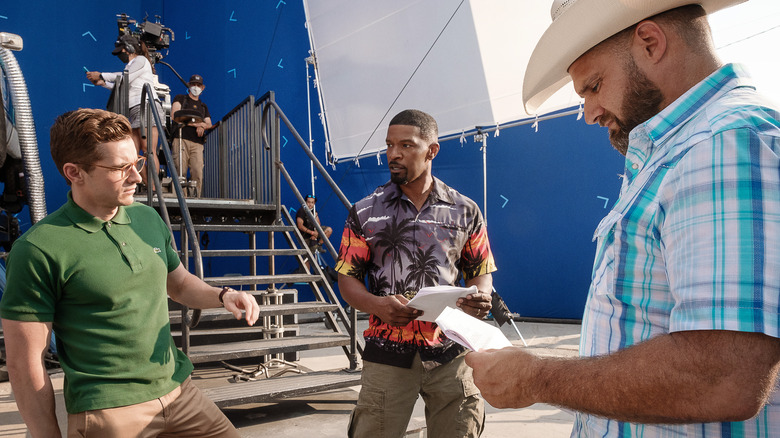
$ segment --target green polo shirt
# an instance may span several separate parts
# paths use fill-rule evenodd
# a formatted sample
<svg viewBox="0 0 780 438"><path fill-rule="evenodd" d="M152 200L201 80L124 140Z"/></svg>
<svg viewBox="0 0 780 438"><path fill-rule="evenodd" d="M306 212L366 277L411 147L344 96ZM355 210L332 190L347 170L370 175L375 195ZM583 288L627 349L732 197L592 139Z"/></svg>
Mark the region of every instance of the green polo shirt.
<svg viewBox="0 0 780 438"><path fill-rule="evenodd" d="M193 366L186 356L176 348L170 332L166 285L167 274L179 266L178 254L172 249L170 232L155 210L140 203L121 208L111 221L103 221L89 214L75 204L70 194L65 205L36 224L15 242L7 260L7 287L0 303L0 316L9 320L52 322L56 336L59 358L65 374L64 393L67 411L71 413L129 405L148 401L169 393L183 382L192 371Z"/></svg>

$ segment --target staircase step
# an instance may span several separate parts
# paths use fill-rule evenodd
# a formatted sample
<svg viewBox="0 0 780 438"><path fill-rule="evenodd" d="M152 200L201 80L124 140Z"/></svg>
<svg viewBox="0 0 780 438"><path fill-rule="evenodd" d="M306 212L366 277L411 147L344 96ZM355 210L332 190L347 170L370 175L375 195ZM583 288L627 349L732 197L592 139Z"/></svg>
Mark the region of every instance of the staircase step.
<svg viewBox="0 0 780 438"><path fill-rule="evenodd" d="M318 313L328 311L334 311L339 307L333 304L318 302L301 302L299 303L294 303L260 306L260 317L279 315L287 315L309 313ZM236 318L231 313L221 308L205 309L201 311L201 323L212 321L232 320ZM181 323L181 311L174 310L170 312L170 321L172 325Z"/></svg>
<svg viewBox="0 0 780 438"><path fill-rule="evenodd" d="M274 333L266 334L262 326L246 327L235 327L213 328L202 329L197 328L190 331L190 348L206 345L216 344L235 343L265 339L277 338L279 336L277 332L281 330L284 337L294 337L299 334L300 330L298 325L289 324L284 325L282 329L277 329L273 330ZM181 331L172 329L171 333L178 348L182 348Z"/></svg>
<svg viewBox="0 0 780 438"><path fill-rule="evenodd" d="M234 335L252 335L253 339L261 339L264 333L264 328L261 326L245 326L243 327L211 328L205 329L199 329L197 328L190 331L191 337L225 336ZM290 332L294 337L300 330L299 325L285 325L283 328L285 332ZM171 333L174 338L177 338L181 336L181 331L172 329Z"/></svg>
<svg viewBox="0 0 780 438"><path fill-rule="evenodd" d="M334 370L330 371L322 371L300 374L292 374L253 381L234 383L222 386L202 389L206 396L212 400L218 407L223 408L243 404L264 402L282 398L299 396L317 392L359 385L361 373L341 370Z"/></svg>
<svg viewBox="0 0 780 438"><path fill-rule="evenodd" d="M207 277L203 280L209 284L215 286L249 285L250 284L264 285L273 284L302 283L309 283L323 279L319 275L307 274L281 274L279 275L235 276L227 277Z"/></svg>
<svg viewBox="0 0 780 438"><path fill-rule="evenodd" d="M307 254L306 249L297 249L282 248L278 249L248 249L232 250L228 249L220 250L200 250L202 257L223 257L227 256L234 257L250 257L255 256L259 257L270 256L282 256L305 255ZM193 256L191 249L188 253L189 258Z"/></svg>
<svg viewBox="0 0 780 438"><path fill-rule="evenodd" d="M269 339L198 346L194 346L189 349L188 356L193 363L202 363L251 357L257 357L277 353L283 353L349 345L350 339L349 335L329 334L324 335L298 336L294 337Z"/></svg>
<svg viewBox="0 0 780 438"><path fill-rule="evenodd" d="M264 225L259 223L255 224L236 224L214 223L207 223L205 224L195 224L194 227L195 231L233 232L291 232L296 229L293 225Z"/></svg>

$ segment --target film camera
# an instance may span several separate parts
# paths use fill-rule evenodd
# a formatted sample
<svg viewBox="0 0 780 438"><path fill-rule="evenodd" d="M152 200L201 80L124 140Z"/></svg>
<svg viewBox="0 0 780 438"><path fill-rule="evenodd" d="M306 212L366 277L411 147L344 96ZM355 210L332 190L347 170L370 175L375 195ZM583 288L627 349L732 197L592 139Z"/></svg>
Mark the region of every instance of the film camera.
<svg viewBox="0 0 780 438"><path fill-rule="evenodd" d="M160 61L164 56L161 51L168 48L174 39L174 32L160 23L160 17L155 15L155 22L148 21L148 16L144 18L143 22L139 24L133 19L125 13L117 14L117 23L119 32L119 36L126 35L131 35L136 37L147 46L152 64Z"/></svg>

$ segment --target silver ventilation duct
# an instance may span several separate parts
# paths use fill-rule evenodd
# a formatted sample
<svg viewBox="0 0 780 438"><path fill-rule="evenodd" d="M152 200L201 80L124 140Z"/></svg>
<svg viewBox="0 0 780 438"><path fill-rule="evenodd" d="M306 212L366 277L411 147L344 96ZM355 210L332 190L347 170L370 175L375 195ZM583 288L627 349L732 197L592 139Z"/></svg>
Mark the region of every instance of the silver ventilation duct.
<svg viewBox="0 0 780 438"><path fill-rule="evenodd" d="M33 117L28 93L25 81L16 59L9 49L0 46L0 66L4 72L8 81L11 100L15 111L15 124L18 134L28 191L27 196L31 220L33 224L47 216L45 201L44 181L42 173Z"/></svg>

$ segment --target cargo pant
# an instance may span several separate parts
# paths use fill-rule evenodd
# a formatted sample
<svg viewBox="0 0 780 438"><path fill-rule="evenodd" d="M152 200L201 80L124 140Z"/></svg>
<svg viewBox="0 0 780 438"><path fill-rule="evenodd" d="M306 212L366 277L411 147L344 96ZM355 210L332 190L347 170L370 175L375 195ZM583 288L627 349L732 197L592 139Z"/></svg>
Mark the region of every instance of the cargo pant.
<svg viewBox="0 0 780 438"><path fill-rule="evenodd" d="M446 438L477 437L482 433L485 416L484 403L473 381L471 368L465 365L465 352L450 362L430 370L425 370L417 353L410 369L368 362L364 362L361 380L361 389L356 408L352 412L347 436L354 438L400 438L404 436L418 395L424 399L428 438Z"/></svg>

